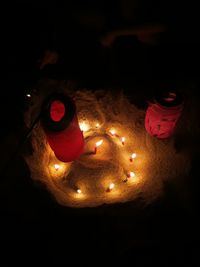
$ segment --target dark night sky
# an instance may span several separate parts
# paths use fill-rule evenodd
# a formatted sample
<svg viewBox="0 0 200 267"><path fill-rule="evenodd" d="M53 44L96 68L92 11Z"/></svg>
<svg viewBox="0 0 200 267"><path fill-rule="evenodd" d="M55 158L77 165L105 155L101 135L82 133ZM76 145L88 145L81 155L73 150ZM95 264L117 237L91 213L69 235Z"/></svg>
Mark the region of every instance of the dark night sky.
<svg viewBox="0 0 200 267"><path fill-rule="evenodd" d="M1 167L9 157L21 136L23 127L22 118L24 106L24 93L39 79L45 77L52 77L58 79L75 79L80 84L90 88L96 88L108 85L118 85L126 87L125 93L136 96L138 106L143 106L146 100L141 98L140 90L132 91L132 84L141 84L140 88L148 84L158 86L159 82L169 84L177 83L193 85L198 89L199 81L199 62L198 15L192 3L175 5L173 1L165 1L161 4L157 1L144 1L136 2L137 12L132 12L136 16L131 19L121 13L120 1L92 1L96 3L80 4L75 3L58 6L51 4L43 6L32 4L7 6L0 11L5 15L2 22L3 29L1 35L3 46L3 66L5 73L2 80L4 88L1 92ZM173 263L189 266L198 266L199 258L199 238L198 203L199 151L194 149L191 171L187 180L187 189L185 193L179 193L182 189L173 185L166 185L164 198L143 209L135 203L127 203L88 209L73 209L60 207L49 194L39 185L34 185L30 178L29 170L20 155L12 163L12 167L1 175L0 193L1 223L0 241L3 248L0 253L0 266L3 259L8 262L14 258L16 262L25 261L25 256L29 258L28 262L41 262L58 264L65 263L89 263L94 265L98 262L106 263L115 262L124 264L131 260L131 266L136 263L147 264L157 261L161 262L161 266L169 266ZM99 41L100 37L109 30L137 25L144 23L162 23L167 26L167 31L162 35L160 44L155 47L150 47L136 42L134 38L127 38L117 41L111 49L102 48ZM60 55L60 62L55 66L48 67L42 71L37 70L37 61L45 50L50 48L58 51ZM109 60L113 60L114 70L106 64ZM92 17L94 26L91 29L88 17Z"/></svg>

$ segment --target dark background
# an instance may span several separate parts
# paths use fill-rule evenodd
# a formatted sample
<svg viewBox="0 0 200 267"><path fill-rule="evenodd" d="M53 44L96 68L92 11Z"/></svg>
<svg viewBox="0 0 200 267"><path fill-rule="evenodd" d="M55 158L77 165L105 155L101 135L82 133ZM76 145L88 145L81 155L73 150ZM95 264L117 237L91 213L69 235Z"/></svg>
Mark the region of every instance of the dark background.
<svg viewBox="0 0 200 267"><path fill-rule="evenodd" d="M116 94L121 86L130 99L141 108L146 108L146 102L152 95L152 88L162 90L163 86L185 85L198 100L199 72L199 39L198 10L191 1L186 4L167 1L121 1L88 1L81 4L76 1L58 5L49 3L44 5L35 3L10 5L1 9L2 16L1 21L2 62L3 72L1 94L1 166L7 162L22 136L23 128L23 112L26 102L25 93L35 86L39 79L46 78L73 80L80 86L92 89L112 87ZM192 168L182 187L174 183L165 185L165 196L146 208L139 202L119 204L87 209L72 209L59 206L51 196L39 185L35 185L30 178L29 170L20 154L10 163L6 170L2 171L0 190L1 224L0 233L2 266L11 261L33 263L76 264L86 263L95 265L99 263L104 264L118 263L122 265L147 264L159 262L163 266L180 265L199 266L199 227L198 212L199 164L198 135L192 142L182 141L190 144L193 151ZM154 23L166 25L166 31L158 36L160 40L155 46L140 42L133 36L120 38L110 47L102 47L100 40L103 35L112 30ZM47 49L57 51L60 59L56 65L46 66L43 70L39 70L38 61Z"/></svg>

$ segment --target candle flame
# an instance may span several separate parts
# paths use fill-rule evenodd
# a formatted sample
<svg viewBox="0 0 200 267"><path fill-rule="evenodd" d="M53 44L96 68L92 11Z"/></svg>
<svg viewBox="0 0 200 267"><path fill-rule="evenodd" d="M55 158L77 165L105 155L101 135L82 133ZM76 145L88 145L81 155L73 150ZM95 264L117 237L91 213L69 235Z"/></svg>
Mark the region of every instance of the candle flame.
<svg viewBox="0 0 200 267"><path fill-rule="evenodd" d="M31 94L30 95L29 93L25 95L29 98L31 97Z"/></svg>
<svg viewBox="0 0 200 267"><path fill-rule="evenodd" d="M103 141L104 140L99 140L101 141L96 142L96 147L97 147L101 145L102 145Z"/></svg>
<svg viewBox="0 0 200 267"><path fill-rule="evenodd" d="M77 189L77 193L79 194L83 192L79 189Z"/></svg>
<svg viewBox="0 0 200 267"><path fill-rule="evenodd" d="M58 164L54 164L54 167L56 171L60 168L60 165Z"/></svg>
<svg viewBox="0 0 200 267"><path fill-rule="evenodd" d="M79 124L81 131L85 132L89 130L89 125L87 123L83 122Z"/></svg>
<svg viewBox="0 0 200 267"><path fill-rule="evenodd" d="M115 132L117 131L113 130L108 131L112 134L110 135L114 135L113 136L117 133Z"/></svg>
<svg viewBox="0 0 200 267"><path fill-rule="evenodd" d="M113 183L112 182L109 186L109 189L112 190L114 188L115 184Z"/></svg>
<svg viewBox="0 0 200 267"><path fill-rule="evenodd" d="M136 158L137 154L136 156L136 153L133 153L131 156L132 159Z"/></svg>
<svg viewBox="0 0 200 267"><path fill-rule="evenodd" d="M134 172L129 172L129 177L134 177L135 176Z"/></svg>
<svg viewBox="0 0 200 267"><path fill-rule="evenodd" d="M100 126L100 124L98 123L96 123L96 128L99 128Z"/></svg>
<svg viewBox="0 0 200 267"><path fill-rule="evenodd" d="M121 137L121 142L124 143L126 139L125 137Z"/></svg>

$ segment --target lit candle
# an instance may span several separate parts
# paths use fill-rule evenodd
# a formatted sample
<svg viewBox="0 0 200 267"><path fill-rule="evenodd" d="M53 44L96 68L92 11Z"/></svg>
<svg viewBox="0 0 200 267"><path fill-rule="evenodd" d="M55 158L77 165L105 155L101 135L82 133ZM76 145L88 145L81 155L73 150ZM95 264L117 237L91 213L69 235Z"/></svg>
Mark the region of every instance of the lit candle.
<svg viewBox="0 0 200 267"><path fill-rule="evenodd" d="M95 127L98 128L100 127L100 124L98 123L96 123Z"/></svg>
<svg viewBox="0 0 200 267"><path fill-rule="evenodd" d="M136 158L136 153L133 153L130 157L130 162L133 162L133 159Z"/></svg>
<svg viewBox="0 0 200 267"><path fill-rule="evenodd" d="M29 93L25 95L29 98L31 97L31 94L30 95Z"/></svg>
<svg viewBox="0 0 200 267"><path fill-rule="evenodd" d="M81 189L78 189L76 190L78 194L81 194L82 193Z"/></svg>
<svg viewBox="0 0 200 267"><path fill-rule="evenodd" d="M85 132L89 130L89 125L87 123L83 122L79 124L81 131Z"/></svg>
<svg viewBox="0 0 200 267"><path fill-rule="evenodd" d="M57 172L60 168L60 165L58 164L54 164L54 167Z"/></svg>
<svg viewBox="0 0 200 267"><path fill-rule="evenodd" d="M115 184L113 183L111 183L108 188L107 191L108 192L112 191L113 187L114 189Z"/></svg>
<svg viewBox="0 0 200 267"><path fill-rule="evenodd" d="M130 178L135 176L134 172L128 172L127 177Z"/></svg>
<svg viewBox="0 0 200 267"><path fill-rule="evenodd" d="M123 145L125 144L125 137L121 137L122 146Z"/></svg>
<svg viewBox="0 0 200 267"><path fill-rule="evenodd" d="M119 137L119 135L117 135L115 130L109 130L109 132L112 136Z"/></svg>
<svg viewBox="0 0 200 267"><path fill-rule="evenodd" d="M103 140L99 140L101 141L96 142L94 150L94 154L98 153L97 152L97 146L98 148L101 144L102 146Z"/></svg>

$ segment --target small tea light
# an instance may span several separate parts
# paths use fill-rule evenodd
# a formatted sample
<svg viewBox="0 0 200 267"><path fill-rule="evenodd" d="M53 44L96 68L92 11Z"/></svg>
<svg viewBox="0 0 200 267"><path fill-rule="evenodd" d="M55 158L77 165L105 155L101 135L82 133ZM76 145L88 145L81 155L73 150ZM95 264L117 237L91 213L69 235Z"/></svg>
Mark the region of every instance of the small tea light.
<svg viewBox="0 0 200 267"><path fill-rule="evenodd" d="M98 153L97 152L97 147L101 146L103 142L103 140L99 140L101 141L96 142L94 150L94 154Z"/></svg>
<svg viewBox="0 0 200 267"><path fill-rule="evenodd" d="M82 193L81 189L77 189L76 191L79 195L80 194Z"/></svg>
<svg viewBox="0 0 200 267"><path fill-rule="evenodd" d="M108 192L112 191L112 190L115 186L115 184L113 183L111 183L108 188L107 191Z"/></svg>
<svg viewBox="0 0 200 267"><path fill-rule="evenodd" d="M133 153L130 157L130 162L133 162L133 159L136 158L137 155L135 154L137 153Z"/></svg>
<svg viewBox="0 0 200 267"><path fill-rule="evenodd" d="M125 139L126 141L125 137L121 137L121 142L123 146L125 143Z"/></svg>
<svg viewBox="0 0 200 267"><path fill-rule="evenodd" d="M60 165L58 164L54 164L54 167L57 172L60 168Z"/></svg>
<svg viewBox="0 0 200 267"><path fill-rule="evenodd" d="M135 176L134 172L128 172L127 177L130 178L134 177Z"/></svg>
<svg viewBox="0 0 200 267"><path fill-rule="evenodd" d="M26 97L31 98L31 94L27 93L26 96Z"/></svg>

